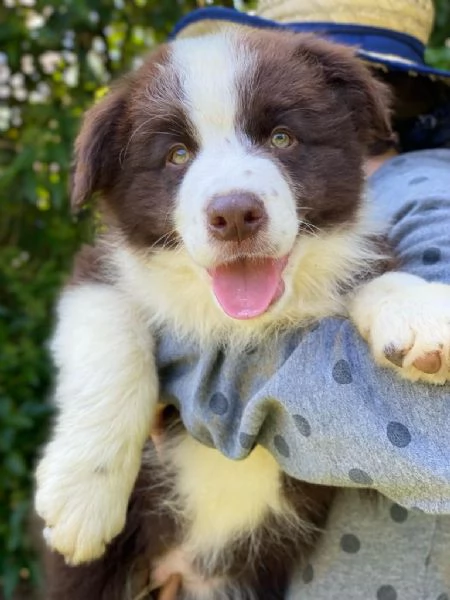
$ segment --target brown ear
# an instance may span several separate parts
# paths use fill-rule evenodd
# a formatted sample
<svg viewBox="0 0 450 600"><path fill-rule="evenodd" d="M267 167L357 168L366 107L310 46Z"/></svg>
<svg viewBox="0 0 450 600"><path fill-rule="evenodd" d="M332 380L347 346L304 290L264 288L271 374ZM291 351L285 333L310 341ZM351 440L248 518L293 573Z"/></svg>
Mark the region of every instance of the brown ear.
<svg viewBox="0 0 450 600"><path fill-rule="evenodd" d="M75 143L75 154L71 184L71 206L73 210L77 210L83 206L93 194L103 190L112 183L120 166L120 153L123 147L123 143L126 113L126 96L124 87L112 91L102 100L88 111L85 115L81 129Z"/></svg>
<svg viewBox="0 0 450 600"><path fill-rule="evenodd" d="M362 144L367 147L373 143L379 141L387 142L393 140L393 133L391 125L391 113L392 95L389 88L374 77L371 72L355 54L352 49L322 40L311 36L308 43L298 50L316 63L319 62L323 70L324 76L339 99L347 105L357 133Z"/></svg>

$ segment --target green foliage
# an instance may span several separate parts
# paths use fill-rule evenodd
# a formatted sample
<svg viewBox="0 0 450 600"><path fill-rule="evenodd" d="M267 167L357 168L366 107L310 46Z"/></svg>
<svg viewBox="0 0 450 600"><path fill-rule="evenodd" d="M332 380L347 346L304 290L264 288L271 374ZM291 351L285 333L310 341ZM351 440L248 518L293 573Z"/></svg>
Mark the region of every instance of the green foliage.
<svg viewBox="0 0 450 600"><path fill-rule="evenodd" d="M140 56L166 37L174 22L183 14L195 7L195 0L4 0L0 6L0 252L0 595L11 599L18 582L25 580L36 581L38 571L33 555L28 523L31 504L32 473L37 449L45 438L51 412L48 400L51 382L51 369L46 347L51 325L55 296L68 271L72 255L81 242L91 236L90 219L69 217L67 188L72 145L81 115L114 77L136 64ZM450 33L450 5L447 0L438 0L438 24L429 55L434 64L450 69L450 49L443 46ZM253 5L254 1L249 3L235 1L238 7Z"/></svg>
<svg viewBox="0 0 450 600"><path fill-rule="evenodd" d="M3 594L9 599L19 580L32 577L37 571L32 552L28 526L33 468L37 449L45 439L50 412L48 397L50 389L51 371L46 345L49 335L55 296L69 268L72 255L81 241L90 237L89 220L70 218L67 194L72 143L78 127L80 116L110 79L134 65L137 58L165 38L176 19L195 6L195 1L139 0L132 2L116 0L57 0L51 3L9 0L0 6L0 59L0 198L1 215L0 224L0 575Z"/></svg>
<svg viewBox="0 0 450 600"><path fill-rule="evenodd" d="M450 40L448 39L450 36L450 2L447 0L435 0L436 14L436 18L435 27L426 56L428 62L438 68L446 69L450 70Z"/></svg>

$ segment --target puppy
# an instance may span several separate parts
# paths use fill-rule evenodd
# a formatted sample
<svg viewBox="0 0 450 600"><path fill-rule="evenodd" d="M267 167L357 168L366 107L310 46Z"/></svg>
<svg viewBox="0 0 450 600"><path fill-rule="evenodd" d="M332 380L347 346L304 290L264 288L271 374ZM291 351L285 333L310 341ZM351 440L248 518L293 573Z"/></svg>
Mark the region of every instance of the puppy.
<svg viewBox="0 0 450 600"><path fill-rule="evenodd" d="M293 566L308 552L325 520L334 490L293 480L281 472L272 455L258 445L244 461L234 462L191 438L175 415L166 413L160 460L145 446L159 396L154 340L166 332L198 342L208 351L238 352L262 344L271 335L333 315L349 315L372 346L376 360L394 368L402 353L402 375L440 383L448 377L448 340L437 316L433 339L422 315L426 303L449 297L448 289L402 273L383 273L387 260L378 243L383 228L372 215L364 193L363 160L372 141L390 139L388 94L349 50L309 36L276 31L224 30L212 35L162 46L136 71L122 81L88 113L77 141L72 201L76 209L96 193L107 230L94 247L80 252L71 281L62 293L52 351L59 371L55 397L59 411L52 438L37 469L36 508L46 524L46 538L51 549L48 598L58 600L117 600L146 597L176 574L182 576L178 599L283 599Z"/></svg>

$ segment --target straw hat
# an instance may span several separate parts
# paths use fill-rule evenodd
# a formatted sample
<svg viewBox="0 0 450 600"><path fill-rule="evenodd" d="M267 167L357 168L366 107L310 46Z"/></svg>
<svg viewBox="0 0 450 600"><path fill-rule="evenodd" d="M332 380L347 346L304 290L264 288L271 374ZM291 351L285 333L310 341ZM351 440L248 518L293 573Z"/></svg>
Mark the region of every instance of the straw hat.
<svg viewBox="0 0 450 600"><path fill-rule="evenodd" d="M175 27L172 37L188 37L210 33L224 24L262 28L279 28L300 31L313 32L338 42L356 47L361 58L386 70L407 72L412 75L427 75L433 79L438 78L450 83L450 72L435 69L426 65L424 59L425 48L429 40L434 21L434 10L432 0L259 0L258 9L252 13L244 13L233 9L217 7L201 8L187 15Z"/></svg>

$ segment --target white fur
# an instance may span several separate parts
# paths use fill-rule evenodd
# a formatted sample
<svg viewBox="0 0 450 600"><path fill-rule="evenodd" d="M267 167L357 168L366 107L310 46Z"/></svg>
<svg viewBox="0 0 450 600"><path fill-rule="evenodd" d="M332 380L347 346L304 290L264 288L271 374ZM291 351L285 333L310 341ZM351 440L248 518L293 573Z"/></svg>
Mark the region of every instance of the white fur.
<svg viewBox="0 0 450 600"><path fill-rule="evenodd" d="M410 274L392 272L377 278L358 290L350 305L350 315L363 337L368 341L375 359L381 365L393 368L403 377L413 381L420 380L438 384L444 383L449 379L450 359L450 286L438 283L427 283L422 279ZM427 374L417 369L413 364L417 359L425 357L431 353L437 353L441 361L441 368L435 374ZM385 351L390 348L404 353L403 367L399 368L387 359Z"/></svg>
<svg viewBox="0 0 450 600"><path fill-rule="evenodd" d="M207 268L230 259L222 245L212 240L208 233L206 217L206 207L215 196L230 194L234 191L243 191L255 194L263 203L268 217L267 231L261 232L259 241L260 255L270 255L277 258L285 256L290 252L295 241L299 225L296 210L296 204L292 189L283 173L269 158L252 154L233 138L229 143L223 142L210 149L206 147L196 159L186 175L180 188L175 221L178 230L182 236L191 258L201 266Z"/></svg>
<svg viewBox="0 0 450 600"><path fill-rule="evenodd" d="M255 194L264 204L268 217L268 228L260 240L261 252L279 258L288 254L292 248L298 229L297 209L292 187L286 176L269 156L258 154L246 135L237 129L238 101L238 83L245 78L246 85L251 85L256 61L248 47L240 47L239 36L231 32L227 35L206 37L200 40L183 40L174 46L172 59L179 73L190 118L202 148L184 178L178 194L175 224L192 259L205 269L230 258L223 254L223 248L210 239L206 225L206 208L215 196L241 190Z"/></svg>
<svg viewBox="0 0 450 600"><path fill-rule="evenodd" d="M128 501L140 465L142 447L149 433L158 392L151 335L131 302L117 290L104 285L92 284L69 289L62 296L59 307L59 321L52 347L54 359L59 369L56 393L56 402L60 410L53 439L46 448L37 470L36 508L48 526L46 537L50 545L62 552L70 563L77 563L92 560L102 554L107 543L123 528Z"/></svg>
<svg viewBox="0 0 450 600"><path fill-rule="evenodd" d="M184 515L190 523L188 536L183 545L187 548L191 555L210 556L212 561L216 559L215 554L229 542L243 535L249 535L260 525L270 512L281 515L288 510L280 494L281 478L280 468L271 454L262 447L258 447L243 461L232 461L214 449L206 447L189 436L185 436L181 443L177 443L169 453L168 459L173 466L176 474L176 484L177 494L184 509Z"/></svg>
<svg viewBox="0 0 450 600"><path fill-rule="evenodd" d="M183 434L165 444L162 455L169 471L175 478L175 497L171 499L173 510L180 509L187 525L185 536L180 546L170 552L159 561L152 573L152 580L156 588L165 582L172 573L182 574L184 590L192 594L192 598L207 600L229 598L231 581L221 578L209 578L205 580L198 571L192 568L192 556L196 557L213 569L219 564L226 568L226 558L222 550L231 542L250 538L256 549L259 541L255 534L270 514L291 527L293 535L307 535L313 532L313 526L301 522L281 494L282 472L272 455L265 449L259 446L244 460L232 461L214 449L206 447L187 434ZM237 588L232 597L237 599L242 598ZM253 561L251 544L248 562ZM276 536L276 527L272 534Z"/></svg>
<svg viewBox="0 0 450 600"><path fill-rule="evenodd" d="M240 43L239 35L232 32L225 32L221 35L204 36L200 38L180 40L172 46L171 61L178 75L184 94L184 103L203 145L214 145L218 136L223 138L236 130L235 118L238 108L237 82L244 77L247 82L252 80L256 60L248 46Z"/></svg>

